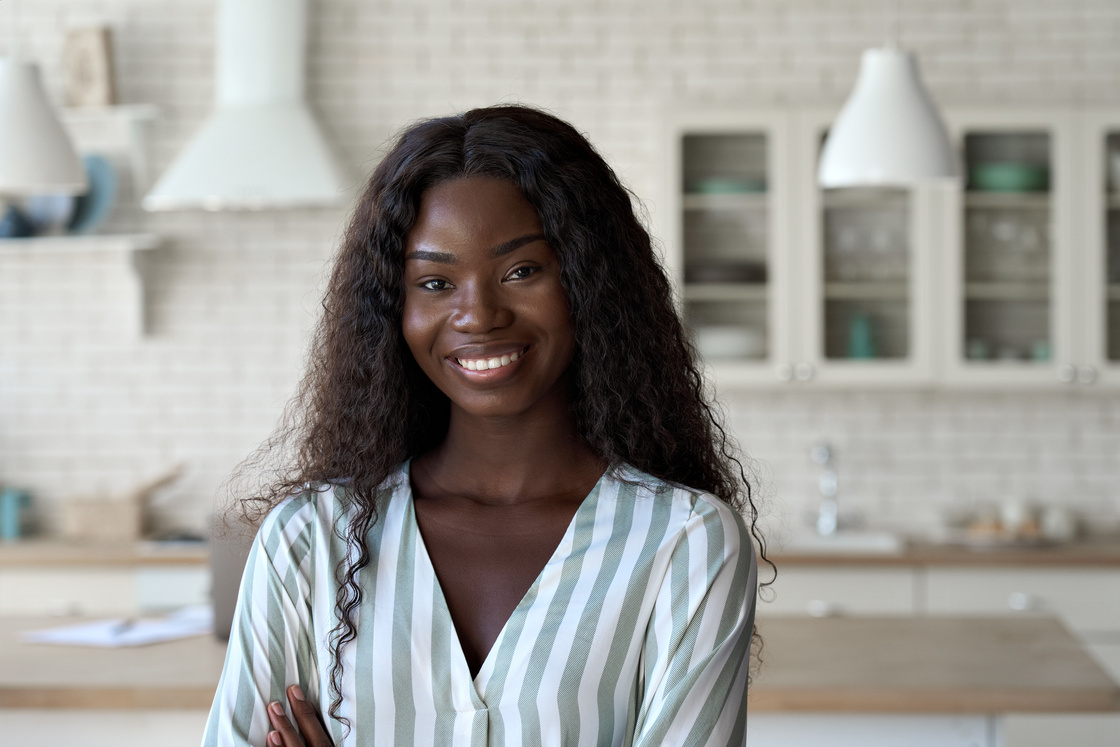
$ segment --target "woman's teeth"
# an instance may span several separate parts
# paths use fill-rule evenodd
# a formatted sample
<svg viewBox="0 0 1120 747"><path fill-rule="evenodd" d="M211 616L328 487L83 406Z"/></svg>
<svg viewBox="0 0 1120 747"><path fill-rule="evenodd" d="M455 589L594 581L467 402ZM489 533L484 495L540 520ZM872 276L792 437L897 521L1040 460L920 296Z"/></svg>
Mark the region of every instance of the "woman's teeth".
<svg viewBox="0 0 1120 747"><path fill-rule="evenodd" d="M516 352L498 357L479 359L462 359L456 358L457 363L461 366L469 370L476 371L482 371L499 368L519 359L522 354Z"/></svg>

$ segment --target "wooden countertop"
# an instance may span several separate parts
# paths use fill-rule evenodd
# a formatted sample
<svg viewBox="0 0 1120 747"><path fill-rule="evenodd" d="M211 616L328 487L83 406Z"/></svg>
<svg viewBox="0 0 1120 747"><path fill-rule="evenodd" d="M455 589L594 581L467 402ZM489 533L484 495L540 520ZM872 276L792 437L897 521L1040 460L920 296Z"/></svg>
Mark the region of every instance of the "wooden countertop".
<svg viewBox="0 0 1120 747"><path fill-rule="evenodd" d="M783 552L775 547L771 557L779 567L790 566L836 565L894 567L968 566L1001 567L1120 567L1120 537L1101 537L1072 543L1030 548L978 549L917 541L909 543L903 552L896 554L841 552L831 553L822 551L806 552Z"/></svg>
<svg viewBox="0 0 1120 747"><path fill-rule="evenodd" d="M1120 687L1110 679L1057 620L1034 618L808 618L774 617L759 621L764 642L762 671L757 674L750 693L751 711L965 713L1120 711ZM209 708L224 658L224 645L208 636L137 648L107 650L22 643L17 632L61 624L60 619L0 618L0 708Z"/></svg>
<svg viewBox="0 0 1120 747"><path fill-rule="evenodd" d="M1025 549L1002 549L980 550L914 541L900 554L863 553L785 552L772 547L772 558L781 566L835 565L897 567L907 566L1066 567L1120 567L1120 536L1095 538L1068 544ZM206 565L210 546L203 543L185 543L144 541L116 544L71 542L55 539L31 539L12 542L0 542L0 569L19 567L129 566L146 565Z"/></svg>
<svg viewBox="0 0 1120 747"><path fill-rule="evenodd" d="M11 542L0 542L0 569L19 567L60 567L91 566L186 565L203 566L208 563L209 546L205 543L139 541L113 544L52 539L30 539Z"/></svg>
<svg viewBox="0 0 1120 747"><path fill-rule="evenodd" d="M956 713L1061 712L1120 712L1120 686L1109 677L1059 621L1051 618L865 617L831 618L769 617L759 621L759 630L764 642L762 671L756 676L750 695L752 711Z"/></svg>
<svg viewBox="0 0 1120 747"><path fill-rule="evenodd" d="M66 625L75 619L57 618L0 618L0 708L203 709L209 709L222 668L226 646L210 635L138 647L112 649L25 643L20 639L19 632Z"/></svg>

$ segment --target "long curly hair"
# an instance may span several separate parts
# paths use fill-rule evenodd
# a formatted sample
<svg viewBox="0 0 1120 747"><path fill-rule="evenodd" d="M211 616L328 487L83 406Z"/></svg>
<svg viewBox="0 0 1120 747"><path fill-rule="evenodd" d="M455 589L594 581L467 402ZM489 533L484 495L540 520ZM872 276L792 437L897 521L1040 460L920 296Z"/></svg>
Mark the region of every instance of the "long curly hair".
<svg viewBox="0 0 1120 747"><path fill-rule="evenodd" d="M356 205L333 267L302 383L286 412L283 425L249 462L284 461L246 502L247 512L258 517L285 497L309 484L329 483L345 476L352 508L348 525L337 528L352 551L338 566L337 624L331 635L331 716L340 720L343 648L357 637L353 616L364 595L358 574L372 561L364 539L379 515L378 486L401 462L434 449L447 433L449 401L420 370L402 336L404 248L425 191L452 179L481 176L511 181L537 211L548 242L558 256L562 282L570 304L575 343L571 367L572 413L580 436L599 457L612 464L626 463L658 478L710 492L745 514L758 549L766 562L764 539L756 529L757 507L735 446L709 401L696 356L675 307L673 289L635 212L632 196L586 138L567 123L543 111L523 106L496 106L417 123L404 131L373 173Z"/></svg>

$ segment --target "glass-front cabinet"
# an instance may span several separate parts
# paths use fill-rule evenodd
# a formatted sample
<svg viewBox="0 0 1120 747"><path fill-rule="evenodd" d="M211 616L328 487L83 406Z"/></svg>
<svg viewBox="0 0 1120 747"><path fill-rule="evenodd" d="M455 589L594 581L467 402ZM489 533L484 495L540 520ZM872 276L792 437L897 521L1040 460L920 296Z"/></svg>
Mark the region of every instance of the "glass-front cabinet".
<svg viewBox="0 0 1120 747"><path fill-rule="evenodd" d="M1078 297L1082 303L1079 314L1086 322L1079 327L1082 355L1075 372L1080 383L1120 384L1120 109L1092 111L1086 115L1084 124L1085 136L1079 140L1082 146L1081 163L1086 166L1084 180L1087 190L1084 202L1087 217L1082 224L1085 233L1078 239L1083 251L1083 281L1078 288Z"/></svg>
<svg viewBox="0 0 1120 747"><path fill-rule="evenodd" d="M925 385L956 387L1094 387L1120 385L1120 110L1002 108L943 111L961 161L962 180L907 189L821 189L816 182L817 162L834 110L803 108L780 111L696 115L675 124L672 134L669 257L695 344L720 384Z"/></svg>
<svg viewBox="0 0 1120 747"><path fill-rule="evenodd" d="M775 363L788 357L788 270L779 249L787 245L789 175L786 115L780 113L756 115L729 114L676 124L671 138L675 173L671 183L673 251L669 259L680 287L684 314L698 351L719 379L748 383L769 382Z"/></svg>
<svg viewBox="0 0 1120 747"><path fill-rule="evenodd" d="M700 353L720 383L907 383L931 381L932 336L928 322L934 289L928 250L937 233L929 226L928 206L903 190L839 190L825 194L815 185L815 158L834 111L802 113L732 113L677 122L672 135L674 251L669 254L681 287L685 315Z"/></svg>
<svg viewBox="0 0 1120 747"><path fill-rule="evenodd" d="M948 287L944 344L945 374L949 381L992 385L1037 384L1049 386L1076 380L1078 362L1076 288L1078 244L1074 216L1077 181L1074 128L1072 114L1052 111L1001 110L950 112L947 119L961 158L963 189L954 193L950 215L953 240L945 245Z"/></svg>
<svg viewBox="0 0 1120 747"><path fill-rule="evenodd" d="M896 188L849 188L822 190L817 183L817 166L829 125L836 113L831 110L803 111L798 121L797 198L799 215L793 252L797 268L799 319L798 347L793 375L825 383L854 383L909 384L930 382L934 376L931 313L936 287L931 252L939 237L928 191Z"/></svg>

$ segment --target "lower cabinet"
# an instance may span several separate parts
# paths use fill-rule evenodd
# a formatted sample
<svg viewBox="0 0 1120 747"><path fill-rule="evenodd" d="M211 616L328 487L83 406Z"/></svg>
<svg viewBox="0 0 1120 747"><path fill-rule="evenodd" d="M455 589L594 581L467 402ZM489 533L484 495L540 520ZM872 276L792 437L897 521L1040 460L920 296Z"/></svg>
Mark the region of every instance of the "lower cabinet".
<svg viewBox="0 0 1120 747"><path fill-rule="evenodd" d="M771 614L846 615L1052 615L1060 618L1113 678L1120 683L1120 570L1107 567L1064 568L1048 567L1023 568L895 566L883 569L854 565L782 566L779 559L779 572L773 585L761 592L758 613L760 631L765 635L766 617ZM1009 714L1003 721L1003 746L1008 747L1096 747L1120 745L1120 714L1038 714ZM751 723L751 747L774 743L833 744L810 739L786 741L791 724L759 714ZM831 728L840 723L833 715L821 716L822 722L800 720L799 729L820 726Z"/></svg>
<svg viewBox="0 0 1120 747"><path fill-rule="evenodd" d="M195 566L142 565L118 567L95 566L87 568L21 567L8 569L0 567L0 615L61 616L133 615L209 603L210 576L208 566L201 564Z"/></svg>
<svg viewBox="0 0 1120 747"><path fill-rule="evenodd" d="M905 568L891 569L868 569L855 566L835 566L827 568L780 567L774 583L760 592L759 616L764 617L769 614L805 614L820 616L841 614L894 615L912 615L918 612L917 602L918 588L914 571Z"/></svg>
<svg viewBox="0 0 1120 747"><path fill-rule="evenodd" d="M932 614L1045 614L1057 616L1083 641L1088 649L1116 681L1120 682L1120 570L1105 568L1059 569L1052 568L949 569L933 568L925 572L927 611ZM1008 747L1098 747L1104 745L1120 745L1120 714L1012 714L1005 719L1005 742Z"/></svg>

